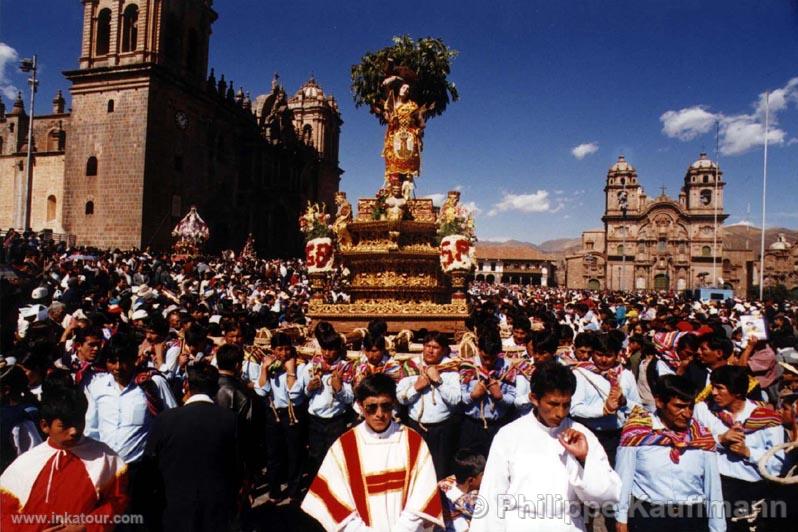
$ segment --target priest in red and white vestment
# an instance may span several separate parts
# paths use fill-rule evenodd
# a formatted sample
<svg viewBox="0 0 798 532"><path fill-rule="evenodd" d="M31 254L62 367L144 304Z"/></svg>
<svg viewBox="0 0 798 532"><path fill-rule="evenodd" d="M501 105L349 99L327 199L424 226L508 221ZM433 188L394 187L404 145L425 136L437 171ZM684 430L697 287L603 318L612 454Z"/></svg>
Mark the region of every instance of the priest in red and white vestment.
<svg viewBox="0 0 798 532"><path fill-rule="evenodd" d="M53 398L45 396L41 411L41 428L49 435L46 441L19 456L0 476L0 530L39 531L62 525L83 525L88 532L114 530L114 517L123 513L127 505L127 469L122 459L106 445L93 439L82 436L87 401L82 391L75 388L60 390ZM56 530L73 530L69 526Z"/></svg>
<svg viewBox="0 0 798 532"><path fill-rule="evenodd" d="M327 531L418 531L431 528L435 525L443 527L441 498L438 490L434 467L428 448L418 433L392 420L392 410L396 403L395 382L385 374L379 373L368 376L360 383L356 393L364 418L363 422L342 435L330 448L301 506L304 511L319 521Z"/></svg>

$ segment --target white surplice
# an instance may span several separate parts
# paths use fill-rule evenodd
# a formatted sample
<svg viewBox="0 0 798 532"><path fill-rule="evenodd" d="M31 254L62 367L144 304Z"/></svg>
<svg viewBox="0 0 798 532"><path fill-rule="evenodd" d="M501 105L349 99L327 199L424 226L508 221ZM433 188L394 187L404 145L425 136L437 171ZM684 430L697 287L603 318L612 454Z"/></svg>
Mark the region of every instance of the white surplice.
<svg viewBox="0 0 798 532"><path fill-rule="evenodd" d="M584 531L583 504L608 507L620 500L621 479L610 466L605 451L591 431L579 423L566 419L556 428L545 427L531 412L501 429L493 440L479 494L484 507L478 516L476 510L471 523L471 532L524 531L554 532L559 531ZM588 444L588 454L583 465L564 449L557 436L569 427L585 434Z"/></svg>

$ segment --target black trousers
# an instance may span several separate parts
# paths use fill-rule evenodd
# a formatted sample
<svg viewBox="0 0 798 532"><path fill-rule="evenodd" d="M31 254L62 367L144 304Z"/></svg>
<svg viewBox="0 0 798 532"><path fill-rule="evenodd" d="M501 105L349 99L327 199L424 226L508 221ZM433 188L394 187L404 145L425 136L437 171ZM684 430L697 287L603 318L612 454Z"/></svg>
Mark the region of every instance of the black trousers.
<svg viewBox="0 0 798 532"><path fill-rule="evenodd" d="M615 468L615 460L620 440L621 430L613 430L605 431L593 430L594 435L596 436L599 442L606 453L611 467Z"/></svg>
<svg viewBox="0 0 798 532"><path fill-rule="evenodd" d="M270 497L277 499L280 494L280 489L283 479L287 484L287 496L293 498L299 495L302 470L301 466L305 451L305 445L307 429L307 416L304 407L295 407L294 412L296 419L295 423L289 414L288 408L269 409L266 416L267 424L267 467L266 478Z"/></svg>
<svg viewBox="0 0 798 532"><path fill-rule="evenodd" d="M755 512L752 508L752 503L764 498L766 504L777 497L778 491L774 488L768 489L768 483L764 481L750 482L721 475L721 483L724 500L730 505L731 514L726 516L727 532L748 532L751 526L755 525L758 532L771 530L770 525L774 524L772 519L766 519L763 514L753 516ZM742 516L751 516L751 522Z"/></svg>
<svg viewBox="0 0 798 532"><path fill-rule="evenodd" d="M667 505L653 504L634 499L629 509L628 522L628 532L706 532L709 528L707 511L703 504L689 505Z"/></svg>
<svg viewBox="0 0 798 532"><path fill-rule="evenodd" d="M442 422L431 424L424 424L423 429L415 420L409 419L406 425L420 433L429 449L436 471L436 475L439 480L446 477L450 474L452 458L457 450L460 428L460 421L459 416L453 415Z"/></svg>
<svg viewBox="0 0 798 532"><path fill-rule="evenodd" d="M327 452L332 445L347 429L352 417L351 413L345 413L331 418L322 418L312 415L308 415L308 451L309 457L306 470L309 476L309 482L312 482Z"/></svg>
<svg viewBox="0 0 798 532"><path fill-rule="evenodd" d="M156 471L152 463L141 460L127 464L129 504L126 513L130 514L141 515L144 521L144 526L129 524L118 525L115 529L123 532L137 530L160 530L160 515L164 504L164 500L154 500L156 493Z"/></svg>
<svg viewBox="0 0 798 532"><path fill-rule="evenodd" d="M487 458L492 441L498 431L505 423L503 419L492 421L487 421L487 428L481 419L475 419L466 415L463 420L460 426L459 449L468 449L481 454Z"/></svg>

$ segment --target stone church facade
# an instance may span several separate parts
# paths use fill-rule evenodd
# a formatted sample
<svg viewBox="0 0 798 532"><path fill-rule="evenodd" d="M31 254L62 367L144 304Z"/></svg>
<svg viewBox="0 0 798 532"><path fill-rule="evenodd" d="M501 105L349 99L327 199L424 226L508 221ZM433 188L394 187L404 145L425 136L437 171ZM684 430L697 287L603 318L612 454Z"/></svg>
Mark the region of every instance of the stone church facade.
<svg viewBox="0 0 798 532"><path fill-rule="evenodd" d="M584 232L582 236L582 250L566 258L566 282L569 287L617 290L683 290L701 285L712 278L714 256L715 272L720 278L723 252L720 230L715 234L716 223L720 226L728 216L723 210L724 175L704 153L688 168L678 197L674 199L662 193L655 197L649 197L641 186L635 168L621 155L608 171L605 186L605 211L602 219L603 229Z"/></svg>
<svg viewBox="0 0 798 532"><path fill-rule="evenodd" d="M622 156L609 168L605 184L605 210L602 220L605 227L582 232L581 249L561 260L558 282L570 288L601 290L690 290L701 287L717 286L733 290L737 296L745 296L758 282L761 264L759 258L759 229L744 238L735 237L722 225L729 215L724 210L725 180L717 165L703 153L687 168L678 197L674 199L663 193L650 198L641 186L635 168ZM783 286L798 298L798 246L788 241L784 234L780 234L765 250L764 271L764 287Z"/></svg>
<svg viewBox="0 0 798 532"><path fill-rule="evenodd" d="M217 16L210 0L83 0L82 46L77 69L63 73L71 83L71 110L67 111L61 92L53 99L51 113L34 117L31 229L65 234L78 245L168 248L171 229L193 204L211 227L210 249L240 248L249 232L254 234L258 248L269 255L296 256L302 248L296 220L307 201L321 201L332 207L342 172L338 165L338 142L342 123L336 100L311 79L289 98L276 75L269 93L254 98L207 67L211 27ZM9 112L0 107L0 229L17 225L23 198L29 120L20 95Z"/></svg>

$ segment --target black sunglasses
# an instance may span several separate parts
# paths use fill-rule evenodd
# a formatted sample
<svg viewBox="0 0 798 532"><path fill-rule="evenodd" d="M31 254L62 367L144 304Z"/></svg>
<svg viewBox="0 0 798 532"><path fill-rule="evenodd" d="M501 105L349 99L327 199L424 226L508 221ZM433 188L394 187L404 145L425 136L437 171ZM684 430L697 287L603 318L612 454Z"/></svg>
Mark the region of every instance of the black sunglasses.
<svg viewBox="0 0 798 532"><path fill-rule="evenodd" d="M367 414L372 415L376 414L378 408L385 412L391 412L394 406L393 402L384 402L380 403L373 403L362 406L364 410Z"/></svg>

